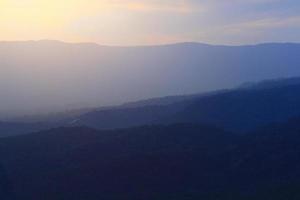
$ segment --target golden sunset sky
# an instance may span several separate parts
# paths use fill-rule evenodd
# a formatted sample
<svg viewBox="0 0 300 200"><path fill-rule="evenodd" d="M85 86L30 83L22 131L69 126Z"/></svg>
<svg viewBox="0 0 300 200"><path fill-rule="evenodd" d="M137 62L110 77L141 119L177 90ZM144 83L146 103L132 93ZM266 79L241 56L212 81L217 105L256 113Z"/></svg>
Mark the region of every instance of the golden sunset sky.
<svg viewBox="0 0 300 200"><path fill-rule="evenodd" d="M209 43L230 44L255 43L273 41L285 41L300 42L300 2L293 0L178 0L47 0L0 0L0 41L23 40L32 40L51 39L72 42L94 42L109 45L142 45L192 41Z"/></svg>

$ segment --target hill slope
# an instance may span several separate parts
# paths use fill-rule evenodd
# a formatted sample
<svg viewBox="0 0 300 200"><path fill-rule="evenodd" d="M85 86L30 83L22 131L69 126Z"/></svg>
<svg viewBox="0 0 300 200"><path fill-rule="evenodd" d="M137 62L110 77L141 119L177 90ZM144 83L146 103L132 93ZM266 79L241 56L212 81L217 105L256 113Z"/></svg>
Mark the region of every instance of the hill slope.
<svg viewBox="0 0 300 200"><path fill-rule="evenodd" d="M12 182L18 198L27 199L62 199L69 200L84 199L88 200L105 199L109 200L140 199L148 200L153 199L163 200L174 199L205 199L236 200L240 199L255 200L270 198L278 200L294 200L299 199L300 177L298 156L300 152L300 132L299 120L296 119L287 123L274 125L249 135L239 136L209 126L181 124L166 126L148 126L136 128L111 131L99 131L82 127L55 129L39 133L2 139L0 141L1 159L9 177Z"/></svg>
<svg viewBox="0 0 300 200"><path fill-rule="evenodd" d="M219 159L222 154L230 149L235 138L234 136L221 130L206 126L186 125L173 125L171 126L152 126L112 131L97 131L86 128L61 128L40 133L3 139L0 141L1 157L10 177L13 181L16 193L23 199L97 199L101 198L108 199L151 199L156 197L161 198L176 190L199 189L206 185L201 191L224 184L223 180L215 185L213 178L225 171L224 165L225 159ZM201 173L205 171L206 175Z"/></svg>
<svg viewBox="0 0 300 200"><path fill-rule="evenodd" d="M274 81L274 84L270 84L266 87L264 82L251 87L227 90L211 93L181 97L169 97L168 101L170 104L165 103L165 97L161 101L157 99L154 101L144 101L131 104L127 107L120 106L108 109L90 112L78 118L77 125L84 125L100 129L126 128L136 126L151 124L189 123L208 123L231 131L242 132L247 132L270 123L281 122L288 120L290 118L300 116L300 84L294 81L299 79L284 79Z"/></svg>

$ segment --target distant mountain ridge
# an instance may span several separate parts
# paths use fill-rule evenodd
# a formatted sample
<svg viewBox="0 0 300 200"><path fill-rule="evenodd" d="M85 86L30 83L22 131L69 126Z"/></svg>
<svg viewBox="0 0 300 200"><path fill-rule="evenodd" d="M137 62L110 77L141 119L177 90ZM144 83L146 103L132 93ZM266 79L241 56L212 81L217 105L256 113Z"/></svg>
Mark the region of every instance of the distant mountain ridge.
<svg viewBox="0 0 300 200"><path fill-rule="evenodd" d="M240 46L223 46L192 43L184 43L159 46L121 47L111 47L88 43L80 44L73 44L56 41L30 41L28 42L0 42L0 88L2 99L0 106L0 113L5 116L46 113L88 107L108 106L143 99L148 99L157 96L183 95L235 87L243 83L283 77L300 76L299 58L300 44L282 43Z"/></svg>

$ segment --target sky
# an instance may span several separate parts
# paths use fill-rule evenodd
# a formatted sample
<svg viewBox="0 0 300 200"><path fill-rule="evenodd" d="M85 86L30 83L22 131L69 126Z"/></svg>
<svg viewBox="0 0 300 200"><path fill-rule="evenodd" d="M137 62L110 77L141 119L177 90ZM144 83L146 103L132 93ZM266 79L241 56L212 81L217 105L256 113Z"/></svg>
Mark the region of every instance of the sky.
<svg viewBox="0 0 300 200"><path fill-rule="evenodd" d="M40 40L47 39L71 42L93 42L104 45L118 45L122 46L135 45L151 45L184 42L198 42L214 44L223 44L236 45L269 42L300 42L300 0L295 0L0 0L0 41L29 40Z"/></svg>

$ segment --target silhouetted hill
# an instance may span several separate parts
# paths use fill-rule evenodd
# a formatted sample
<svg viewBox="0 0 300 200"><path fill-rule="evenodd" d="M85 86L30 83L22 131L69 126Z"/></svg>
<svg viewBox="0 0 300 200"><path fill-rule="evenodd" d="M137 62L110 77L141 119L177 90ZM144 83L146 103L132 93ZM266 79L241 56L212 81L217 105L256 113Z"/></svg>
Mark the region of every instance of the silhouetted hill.
<svg viewBox="0 0 300 200"><path fill-rule="evenodd" d="M199 93L198 94L184 95L170 96L153 98L144 100L141 100L133 102L129 102L121 105L120 107L125 108L134 108L138 107L155 106L161 106L179 103L185 101L185 102L189 101L193 101L194 99L213 95L222 93L227 91L229 90L216 90L218 91Z"/></svg>
<svg viewBox="0 0 300 200"><path fill-rule="evenodd" d="M11 183L8 178L7 174L5 170L1 164L0 169L0 199L3 200L14 200L13 188L12 187Z"/></svg>
<svg viewBox="0 0 300 200"><path fill-rule="evenodd" d="M31 123L56 123L68 122L73 119L75 119L84 114L93 111L97 109L91 108L80 108L82 109L68 110L59 112L55 112L38 115L27 115L11 118L10 118L5 121L14 122L24 122L28 124Z"/></svg>
<svg viewBox="0 0 300 200"><path fill-rule="evenodd" d="M181 123L204 123L223 128L230 131L241 132L248 132L257 128L265 126L271 123L282 122L294 117L300 116L300 86L298 77L289 79L282 79L270 80L252 84L248 86L230 90L223 90L199 94L178 96L171 96L133 102L117 106L77 110L45 116L37 116L30 118L26 117L22 120L29 121L38 121L29 123L7 122L0 123L0 137L23 134L61 126L86 126L98 129L105 129L126 128L145 125Z"/></svg>
<svg viewBox="0 0 300 200"><path fill-rule="evenodd" d="M120 107L108 108L103 110L93 111L82 116L77 119L75 125L84 125L99 129L123 128L151 124L189 123L205 123L224 128L231 131L242 132L246 132L271 123L287 121L290 118L300 116L300 85L295 77L292 79L287 79L277 80L259 83L247 88L241 88L230 90L222 90L217 92L187 96L171 97L146 101L142 101L125 105Z"/></svg>
<svg viewBox="0 0 300 200"><path fill-rule="evenodd" d="M19 198L26 199L115 199L150 199L167 197L178 190L179 194L191 190L199 190L203 192L207 189L213 189L226 184L223 180L216 184L213 180L221 174L226 179L225 172L228 168L224 166L226 158L221 158L223 154L233 148L233 144L236 139L234 135L207 126L178 124L170 126L148 126L123 130L107 131L97 131L86 128L61 128L39 133L3 139L0 141L1 157L10 177L14 183L15 190Z"/></svg>
<svg viewBox="0 0 300 200"><path fill-rule="evenodd" d="M107 131L99 131L84 127L62 128L17 137L3 138L0 141L1 158L4 166L17 194L17 198L28 199L37 199L92 200L101 199L112 200L139 199L148 200L155 199L160 200L187 199L254 200L270 199L281 200L295 200L299 198L300 176L298 156L300 152L300 122L297 118L289 122L270 126L247 135L235 135L216 128L204 125L178 124L166 126L148 126Z"/></svg>
<svg viewBox="0 0 300 200"><path fill-rule="evenodd" d="M78 118L74 126L83 125L99 129L108 129L123 128L127 128L136 126L156 124L165 124L168 117L173 116L178 112L183 109L183 105L173 106L167 105L169 106L149 106L128 108L118 107L111 109L101 110L88 113Z"/></svg>
<svg viewBox="0 0 300 200"><path fill-rule="evenodd" d="M27 134L40 131L67 125L72 126L72 123L76 122L74 120L86 113L93 111L94 109L90 108L89 109L85 109L73 110L63 112L55 113L51 113L43 115L34 115L30 116L30 115L11 119L6 121L0 121L0 137L6 137L18 135Z"/></svg>
<svg viewBox="0 0 300 200"><path fill-rule="evenodd" d="M237 90L218 95L201 98L193 103L187 106L184 111L178 114L179 118L178 120L182 122L186 121L191 122L211 123L230 130L239 131L247 131L252 130L260 126L264 126L270 123L281 122L288 120L290 118L295 117L300 115L300 84L296 85L286 86L261 89Z"/></svg>
<svg viewBox="0 0 300 200"><path fill-rule="evenodd" d="M266 89L282 87L288 86L299 85L300 83L300 79L299 77L296 77L292 78L285 78L275 79L265 80L260 82L254 83L246 83L242 84L241 89Z"/></svg>
<svg viewBox="0 0 300 200"><path fill-rule="evenodd" d="M28 133L35 132L52 128L63 124L61 123L52 123L48 122L38 123L39 122L33 123L14 122L0 122L0 138L3 137L13 136L16 135L20 135Z"/></svg>
<svg viewBox="0 0 300 200"><path fill-rule="evenodd" d="M296 119L292 119L285 123L273 124L254 132L250 135L244 135L241 147L235 152L233 157L236 161L236 175L240 176L244 179L250 181L254 184L260 185L264 190L261 189L260 194L264 193L266 198L268 193L274 194L269 197L272 199L297 199L300 195L299 188L300 190L300 173L299 168L300 162L299 158L300 148L300 118ZM239 182L244 180L238 178Z"/></svg>

